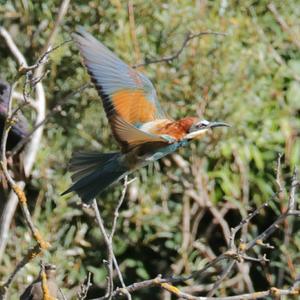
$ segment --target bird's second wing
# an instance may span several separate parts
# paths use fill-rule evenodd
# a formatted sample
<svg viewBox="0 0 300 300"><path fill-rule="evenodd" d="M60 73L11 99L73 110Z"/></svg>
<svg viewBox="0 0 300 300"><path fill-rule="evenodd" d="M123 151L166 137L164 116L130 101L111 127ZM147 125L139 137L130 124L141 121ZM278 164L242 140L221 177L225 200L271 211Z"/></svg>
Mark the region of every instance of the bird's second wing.
<svg viewBox="0 0 300 300"><path fill-rule="evenodd" d="M101 43L83 29L79 27L73 37L83 57L85 65L92 79L95 84L102 99L103 105L111 125L113 118L116 114L128 123L136 127L140 126L144 123L160 118L165 118L157 99L156 92L151 82L146 76L141 73L136 71L125 63Z"/></svg>

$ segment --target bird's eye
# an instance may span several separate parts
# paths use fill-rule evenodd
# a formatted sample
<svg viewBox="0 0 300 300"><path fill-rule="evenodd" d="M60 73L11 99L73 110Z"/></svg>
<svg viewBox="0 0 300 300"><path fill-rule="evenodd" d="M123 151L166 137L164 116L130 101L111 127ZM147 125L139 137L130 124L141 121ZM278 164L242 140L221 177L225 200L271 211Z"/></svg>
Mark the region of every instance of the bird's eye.
<svg viewBox="0 0 300 300"><path fill-rule="evenodd" d="M204 120L200 121L200 122L196 124L196 127L200 129L200 128L204 128L208 126L209 122L207 120Z"/></svg>

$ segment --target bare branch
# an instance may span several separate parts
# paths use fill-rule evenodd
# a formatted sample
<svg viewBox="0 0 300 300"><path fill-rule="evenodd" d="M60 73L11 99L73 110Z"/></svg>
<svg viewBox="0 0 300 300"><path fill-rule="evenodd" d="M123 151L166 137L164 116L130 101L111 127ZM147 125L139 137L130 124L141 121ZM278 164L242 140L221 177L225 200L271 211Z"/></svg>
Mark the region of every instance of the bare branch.
<svg viewBox="0 0 300 300"><path fill-rule="evenodd" d="M18 48L14 42L11 36L8 32L4 27L0 27L0 34L5 40L7 45L14 56L17 60L19 65L22 66L22 65L27 66L27 64L26 60L23 55Z"/></svg>
<svg viewBox="0 0 300 300"><path fill-rule="evenodd" d="M50 244L45 241L33 222L30 213L28 209L26 196L23 191L25 184L22 183L16 184L7 167L6 146L9 131L12 125L14 115L23 105L27 104L26 93L26 87L24 90L24 103L19 106L15 111L12 111L12 94L16 85L16 81L11 88L6 120L1 141L1 155L0 162L3 173L11 188L16 195L19 201L25 221L33 237L36 241L39 252L42 250L49 248ZM21 53L8 32L2 27L0 27L0 34L4 39L8 47L16 58L20 66L19 75L25 74L26 79L25 82L32 84L35 88L36 94L35 99L36 119L35 121L37 125L43 118L44 120L46 103L44 89L41 80L43 72L43 64L47 55L39 61L41 63L33 67L29 70L25 69L29 67L25 58ZM38 130L35 131L30 142L25 150L24 161L24 173L28 176L31 172L40 143L43 131L43 127L41 125ZM46 45L45 44L46 50L41 53L45 53L51 45L52 41L55 37L58 27L60 24L69 4L69 0L63 0L53 29ZM16 208L16 204L15 197L10 197L6 205L11 207ZM12 221L5 217L6 224L1 224L1 233L3 233L3 229L7 229ZM7 239L2 241L1 242L1 253L3 253L7 243ZM24 265L36 255L29 256L31 257L26 256L23 260ZM7 290L6 288L3 295L3 299L5 297ZM10 217L11 219L14 213L10 213ZM31 74L35 70L34 76Z"/></svg>
<svg viewBox="0 0 300 300"><path fill-rule="evenodd" d="M272 249L272 246L264 242L278 227L278 225L289 216L300 216L300 211L295 209L295 199L296 189L299 184L297 177L297 172L294 172L291 187L289 198L289 203L287 211L280 215L274 223L269 226L266 230L251 241L247 243L242 242L238 247L235 244L236 235L245 225L249 223L254 216L258 215L262 208L267 207L267 203L265 203L256 209L245 218L234 228L232 228L229 240L229 249L204 266L202 269L194 272L190 275L186 276L179 276L166 278L162 278L160 275L155 278L137 283L134 283L122 289L118 288L114 290L111 296L114 298L125 294L125 291L132 293L138 290L155 286L159 286L182 299L209 300L226 300L249 299L259 299L268 296L299 295L300 293L296 287L296 283L293 284L289 290L282 290L274 287L269 290L260 292L256 292L234 296L224 297L212 297L215 292L220 285L229 274L232 269L237 262L249 261L261 263L269 262L265 255L257 258L249 256L245 253L250 249L257 245L258 245ZM214 284L207 297L197 297L183 292L171 284L184 282L193 278L199 280L208 269L214 266L221 261L225 259L229 261L218 280ZM102 300L106 299L104 296L93 300Z"/></svg>
<svg viewBox="0 0 300 300"><path fill-rule="evenodd" d="M295 296L300 294L299 290L297 288L293 288L286 290L281 290L274 287L269 290L265 291L257 292L226 297L197 297L183 292L175 286L168 284L172 281L168 281L168 279L165 279L158 275L156 278L132 284L126 287L126 290L131 293L133 293L139 290L151 287L158 286L169 291L171 293L182 299L203 300L235 300L260 299L264 298L268 296L281 296L288 295ZM113 293L113 297L117 298L124 294L124 289L118 289ZM106 297L102 297L98 298L91 299L94 300L104 300Z"/></svg>
<svg viewBox="0 0 300 300"><path fill-rule="evenodd" d="M47 249L50 245L44 241L41 235L38 230L33 223L30 213L27 206L27 200L25 195L21 188L16 184L14 180L11 176L9 172L7 167L6 148L8 134L11 128L12 124L11 116L12 114L12 92L17 84L15 82L11 87L8 106L7 116L4 127L1 142L1 155L0 162L3 173L10 186L17 196L19 200L25 220L32 234L32 235L40 246L41 249Z"/></svg>
<svg viewBox="0 0 300 300"><path fill-rule="evenodd" d="M61 295L62 300L67 300L67 299L63 292L61 288L59 287L58 289Z"/></svg>
<svg viewBox="0 0 300 300"><path fill-rule="evenodd" d="M78 291L77 295L77 299L80 300L82 300L86 299L89 288L92 286L91 279L92 272L88 272L87 279L86 277L85 283L83 283L80 287L80 291Z"/></svg>
<svg viewBox="0 0 300 300"><path fill-rule="evenodd" d="M116 228L117 222L117 220L119 216L119 210L123 203L126 193L128 185L136 179L137 178L131 179L133 180L128 181L128 177L126 176L125 175L124 184L124 185L121 196L116 207L114 212L114 216L113 223L110 235L109 236L110 240L112 241Z"/></svg>
<svg viewBox="0 0 300 300"><path fill-rule="evenodd" d="M296 205L295 198L296 190L299 184L298 177L297 179L298 175L297 169L295 169L292 178L291 191L290 191L288 203L288 212L291 212L295 210L296 209Z"/></svg>
<svg viewBox="0 0 300 300"><path fill-rule="evenodd" d="M136 33L136 29L134 11L134 7L133 2L132 0L128 0L127 5L128 9L129 21L130 30L132 42L134 47L135 61L140 61L140 55L141 57L140 50Z"/></svg>
<svg viewBox="0 0 300 300"><path fill-rule="evenodd" d="M107 299L111 299L113 292L113 265L114 265L121 283L124 294L130 300L132 295L126 290L126 286L125 284L120 270L115 256L113 250L113 237L116 229L117 221L119 214L119 210L124 200L128 185L136 179L128 181L127 177L126 175L122 193L114 212L114 216L112 228L109 235L106 230L100 213L98 207L97 203L95 199L93 200L92 207L94 210L97 222L100 230L104 238L105 243L107 247L108 257L107 265L108 271L108 282L106 294L104 298Z"/></svg>
<svg viewBox="0 0 300 300"><path fill-rule="evenodd" d="M44 46L41 52L41 53L45 53L51 48L54 41L56 37L59 27L61 24L65 15L66 15L68 8L69 8L70 0L62 0L61 4L58 10L58 13L55 20L53 29L52 30L49 37L48 38L47 42ZM36 73L36 77L39 77L41 74L43 69L42 68L38 68ZM64 44L63 42L62 46ZM61 45L57 46L60 47L60 46Z"/></svg>
<svg viewBox="0 0 300 300"><path fill-rule="evenodd" d="M13 272L10 274L8 278L4 284L0 286L0 300L2 300L6 299L6 295L9 288L17 274L26 264L38 255L41 251L41 249L39 245L37 245L33 248L31 250L30 248L28 252L23 258L17 265Z"/></svg>
<svg viewBox="0 0 300 300"><path fill-rule="evenodd" d="M237 234L239 230L241 230L244 225L250 222L252 218L259 214L260 210L267 207L268 205L268 203L265 203L259 207L253 211L254 212L248 214L248 216L241 221L239 225L234 228L231 229L230 242L230 247L231 249L235 249L235 240L236 234Z"/></svg>
<svg viewBox="0 0 300 300"><path fill-rule="evenodd" d="M82 84L79 88L63 97L58 100L56 104L51 110L51 111L47 113L43 120L36 124L32 130L32 131L27 134L9 153L9 157L11 157L17 154L30 139L35 132L39 128L47 122L51 117L57 113L61 112L62 108L67 102L67 100L71 98L77 94L80 93L90 85L90 83Z"/></svg>
<svg viewBox="0 0 300 300"><path fill-rule="evenodd" d="M8 194L8 199L2 213L0 220L0 263L1 263L9 237L9 231L10 225L16 210L18 203L18 198L16 194L12 191ZM16 184L22 189L23 189L25 185L25 181L20 181Z"/></svg>
<svg viewBox="0 0 300 300"><path fill-rule="evenodd" d="M282 154L279 153L278 156L277 160L276 175L276 183L278 187L278 191L279 199L281 200L284 196L283 191L284 193L284 188L282 178L282 169L281 164L282 158Z"/></svg>
<svg viewBox="0 0 300 300"><path fill-rule="evenodd" d="M225 268L220 276L216 282L215 282L213 287L208 294L208 298L209 297L213 296L216 291L222 282L229 274L236 262L233 260L231 261L230 261L226 268Z"/></svg>
<svg viewBox="0 0 300 300"><path fill-rule="evenodd" d="M188 32L185 35L185 37L181 46L174 54L160 58L155 59L151 60L146 58L145 62L134 65L133 64L133 68L137 68L148 65L157 63L166 62L170 62L175 59L179 57L182 52L189 42L190 41L196 38L206 35L219 35L224 36L227 34L225 33L210 31L205 31L203 32L195 33L195 34Z"/></svg>
<svg viewBox="0 0 300 300"><path fill-rule="evenodd" d="M100 230L103 236L105 243L107 247L108 256L108 260L110 261L110 257L112 257L113 250L108 235L104 226L104 222L103 221L100 213L98 207L96 199L94 199L92 203L92 207L95 213L97 223ZM108 275L108 283L106 292L105 299L112 299L113 283L113 268L112 263L107 263Z"/></svg>
<svg viewBox="0 0 300 300"><path fill-rule="evenodd" d="M288 206L287 210L278 217L267 229L251 241L248 242L245 246L245 251L246 251L257 245L261 244L265 240L276 230L278 229L279 224L280 224L289 216L298 216L300 215L300 211L296 210L295 209L295 195L297 187L299 184L297 177L297 172L295 171L293 175L292 180L291 188L289 196Z"/></svg>

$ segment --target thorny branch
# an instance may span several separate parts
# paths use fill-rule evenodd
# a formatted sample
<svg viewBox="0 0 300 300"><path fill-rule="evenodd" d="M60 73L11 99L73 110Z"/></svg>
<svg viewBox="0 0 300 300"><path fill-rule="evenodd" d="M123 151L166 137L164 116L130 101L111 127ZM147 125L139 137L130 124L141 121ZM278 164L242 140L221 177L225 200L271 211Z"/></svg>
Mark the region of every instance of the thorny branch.
<svg viewBox="0 0 300 300"><path fill-rule="evenodd" d="M137 68L148 65L157 63L166 62L170 62L175 59L178 58L185 48L190 41L196 38L198 38L205 35L219 35L224 36L227 34L225 33L210 31L206 31L197 33L186 32L185 37L181 46L175 53L161 58L153 59L149 59L146 57L144 62L142 63L137 64L133 65L133 68Z"/></svg>

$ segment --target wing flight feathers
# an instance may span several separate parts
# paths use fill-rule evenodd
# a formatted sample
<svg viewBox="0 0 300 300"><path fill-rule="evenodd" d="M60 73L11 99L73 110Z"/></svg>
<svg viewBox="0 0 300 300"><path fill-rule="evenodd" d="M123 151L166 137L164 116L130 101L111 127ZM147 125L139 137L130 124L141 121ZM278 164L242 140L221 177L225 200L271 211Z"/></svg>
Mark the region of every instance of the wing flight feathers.
<svg viewBox="0 0 300 300"><path fill-rule="evenodd" d="M112 52L81 27L73 35L74 40L80 51L88 71L101 97L108 119L117 114L127 122L137 127L144 123L165 117L163 112L157 99L156 92L151 82L146 76L130 67L120 59Z"/></svg>

